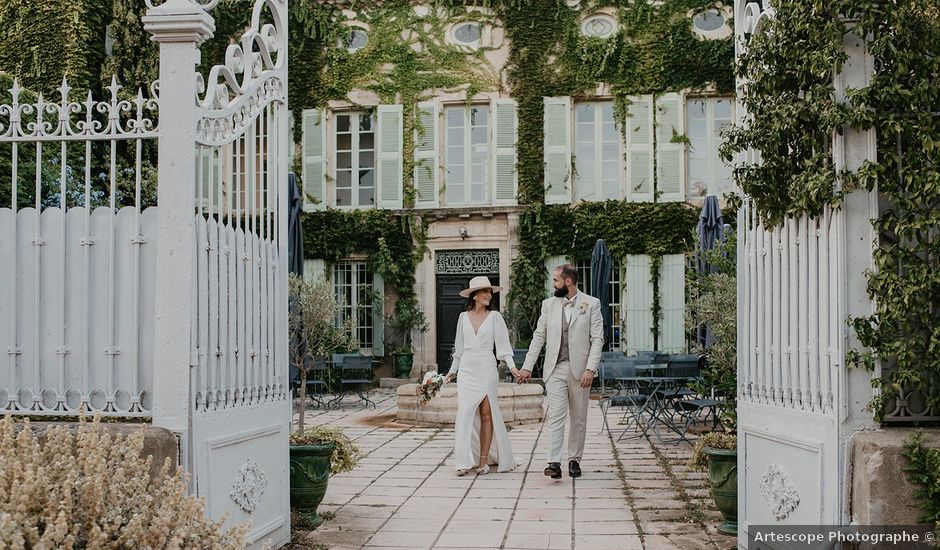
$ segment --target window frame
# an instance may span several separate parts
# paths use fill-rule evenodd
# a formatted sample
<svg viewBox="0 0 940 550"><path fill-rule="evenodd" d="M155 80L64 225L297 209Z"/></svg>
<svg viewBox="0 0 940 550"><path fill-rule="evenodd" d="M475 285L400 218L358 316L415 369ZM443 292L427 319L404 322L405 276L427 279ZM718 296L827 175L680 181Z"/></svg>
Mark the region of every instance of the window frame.
<svg viewBox="0 0 940 550"><path fill-rule="evenodd" d="M443 207L453 208L487 206L492 205L494 196L492 171L493 139L493 118L494 114L489 103L474 103L469 105L463 104L441 104L442 131L439 143L441 158L443 192L442 197ZM455 203L451 202L449 193L450 189L449 177L451 172L448 162L449 137L450 131L448 113L457 109L464 109L463 130L463 165L464 185L463 201ZM486 130L486 151L483 156L484 160L483 180L484 198L480 201L472 201L472 187L471 183L473 166L472 161L473 153L472 133L473 129L471 111L474 107L483 110L487 113Z"/></svg>
<svg viewBox="0 0 940 550"><path fill-rule="evenodd" d="M376 332L374 324L374 303L364 304L360 303L362 289L366 287L366 292L375 292L375 274L369 270L367 261L358 259L347 259L334 263L331 272L331 284L334 298L337 304L335 323L337 327L342 327L350 310L353 320L352 334L358 342L359 352L364 355L372 355L374 349ZM349 284L341 284L339 274L344 268L349 274ZM340 288L346 289L350 298L350 306L347 307L341 297ZM365 275L366 282L360 280ZM362 338L365 333L368 339Z"/></svg>
<svg viewBox="0 0 940 550"><path fill-rule="evenodd" d="M736 104L735 98L731 96L698 96L700 97L686 97L685 114L686 134L689 138L688 152L686 156L686 196L689 201L704 200L705 196L712 194L719 196L736 189L733 179L730 175L724 188L719 189L717 181L719 165L724 163L718 154L712 154L712 151L717 151L722 142L718 132L715 115L715 106L718 101L728 101L730 105L730 115L726 120L728 124L734 124ZM692 105L696 102L703 102L705 106L705 116L707 141L705 158L707 162L707 176L705 194L701 195L696 193L693 187L694 180L693 175L692 164L695 147L691 137L690 125L692 112Z"/></svg>
<svg viewBox="0 0 940 550"><path fill-rule="evenodd" d="M329 172L332 195L331 201L334 208L349 210L377 208L378 193L376 172L377 168L378 154L376 147L378 136L377 128L378 120L376 112L372 110L344 110L331 112L329 133L330 161ZM349 170L351 174L351 204L345 205L338 204L338 179L337 175L339 171L337 159L340 152L338 148L338 121L341 116L350 116L350 149L351 161ZM372 203L367 205L359 204L360 189L358 173L363 169L359 166L360 156L362 150L359 146L361 132L359 128L360 120L363 115L368 115L372 120L371 132L373 136L373 144L370 150L373 154L372 177Z"/></svg>
<svg viewBox="0 0 940 550"><path fill-rule="evenodd" d="M574 202L600 202L608 200L620 200L625 196L625 169L626 163L624 162L625 146L613 99L594 98L590 100L573 103L571 111L572 137L572 152L574 159L575 174L573 178ZM590 105L594 106L592 127L593 131L594 157L592 163L595 169L595 188L593 197L585 197L582 192L581 175L577 169L578 163L579 133L578 108L582 105ZM603 109L597 107L609 104L612 110L612 117L617 143L617 166L616 170L617 178L616 189L609 192L604 188L603 173L603 167L605 160L603 156L603 129L604 125L603 114Z"/></svg>

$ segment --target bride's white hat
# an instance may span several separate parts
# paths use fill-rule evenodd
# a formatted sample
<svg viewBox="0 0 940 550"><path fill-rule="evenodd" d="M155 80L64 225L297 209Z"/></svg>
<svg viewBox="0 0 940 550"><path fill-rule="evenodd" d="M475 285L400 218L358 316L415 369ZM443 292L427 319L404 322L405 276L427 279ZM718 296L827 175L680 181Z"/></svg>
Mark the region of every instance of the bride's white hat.
<svg viewBox="0 0 940 550"><path fill-rule="evenodd" d="M490 280L485 276L477 276L470 280L468 288L460 291L458 295L468 299L473 292L484 289L490 289L494 294L502 290L502 287L491 285Z"/></svg>

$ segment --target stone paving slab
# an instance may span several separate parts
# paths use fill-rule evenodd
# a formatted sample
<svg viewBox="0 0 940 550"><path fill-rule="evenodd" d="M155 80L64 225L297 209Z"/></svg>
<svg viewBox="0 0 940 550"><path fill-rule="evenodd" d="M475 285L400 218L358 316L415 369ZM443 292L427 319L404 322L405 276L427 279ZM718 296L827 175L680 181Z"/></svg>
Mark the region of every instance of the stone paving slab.
<svg viewBox="0 0 940 550"><path fill-rule="evenodd" d="M618 441L617 417L610 417L613 438L602 427L602 416L595 402L591 402L582 478L554 480L542 476L547 440L542 424L513 427L509 433L520 466L512 472L458 478L453 470L453 429L415 428L395 422L396 400L391 390L373 390L371 397L378 403L375 409L360 409L351 402L341 410L307 409L306 422L339 426L363 450L363 458L355 471L331 478L321 511L328 520L315 531L295 531L291 548L316 550L377 549L464 549L621 550L723 550L735 547L735 538L718 534L714 528L720 517L709 498L705 474L687 471L685 463L692 450L689 445L660 440L651 432L651 439L628 438Z"/></svg>

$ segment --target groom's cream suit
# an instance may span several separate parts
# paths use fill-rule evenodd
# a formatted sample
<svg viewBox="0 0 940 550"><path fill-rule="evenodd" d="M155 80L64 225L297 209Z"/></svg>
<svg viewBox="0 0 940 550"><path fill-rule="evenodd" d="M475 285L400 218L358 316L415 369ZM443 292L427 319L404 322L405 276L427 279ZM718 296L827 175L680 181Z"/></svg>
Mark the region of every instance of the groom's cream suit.
<svg viewBox="0 0 940 550"><path fill-rule="evenodd" d="M586 422L590 388L582 389L579 381L587 368L596 374L600 362L604 340L600 300L579 291L569 302L567 298L550 297L542 302L541 314L522 368L531 372L544 344L545 352L543 376L546 386L548 405L549 449L548 462L561 462L566 418L571 417L568 447L568 460L580 460L583 453L586 431ZM563 322L568 325L565 331Z"/></svg>

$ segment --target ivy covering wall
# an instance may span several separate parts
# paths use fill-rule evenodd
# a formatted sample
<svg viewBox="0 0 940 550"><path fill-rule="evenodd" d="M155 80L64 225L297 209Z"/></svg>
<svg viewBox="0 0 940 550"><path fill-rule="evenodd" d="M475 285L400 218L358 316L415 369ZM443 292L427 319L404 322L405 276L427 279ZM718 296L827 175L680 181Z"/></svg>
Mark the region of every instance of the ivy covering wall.
<svg viewBox="0 0 940 550"><path fill-rule="evenodd" d="M618 117L625 116L628 95L704 89L728 95L733 89L733 40L699 40L691 30L692 14L722 5L712 0L673 0L655 3L627 0L602 0L572 8L563 0L432 0L417 8L408 0L350 1L340 8L313 0L298 0L291 2L289 28L289 105L295 114L310 108L324 108L330 100L349 100L350 90L374 91L381 102L403 104L405 205L413 204L412 183L415 123L413 106L426 94L464 90L468 99L478 92L497 91L518 103L518 201L523 207L519 238L521 255L512 266L513 291L509 298L519 336L526 339L531 316L539 311L536 299L544 293L546 255L566 253L579 257L589 253L595 238L605 237L615 254L648 254L656 260L661 254L688 251L695 216L685 205L608 203L543 207L543 96L570 96L576 100L589 97L600 81L611 86ZM130 89L144 87L157 76L157 49L140 21L147 8L142 0L115 0L104 9L98 2L15 0L13 5L68 5L54 15L61 19L82 9L95 13L73 31L77 39L61 47L75 50L88 66L71 69L93 86L115 75ZM351 252L365 253L378 262L387 247L400 273L382 273L403 298L413 297L414 271L423 249L424 229L411 214L396 218L387 213L328 211L305 215L306 256L336 260ZM444 40L448 26L464 19L502 28L510 45L508 63L502 74L486 60L486 47L475 51L457 49ZM225 48L247 25L253 0L222 0L212 13L216 21L215 37L202 46L202 70L223 59ZM611 11L619 21L619 32L606 39L585 37L580 31L580 20L598 10ZM44 47L50 33L25 34L0 42L0 69L24 66L7 64L3 51ZM352 54L344 46L351 18L368 27L368 44ZM46 89L64 70L51 64L37 69L37 89ZM110 22L114 56L104 56L104 24ZM16 12L0 8L0 21L17 19ZM299 143L301 125L295 123L295 137ZM410 237L413 246L407 255L404 247ZM385 235L383 248L373 236Z"/></svg>
<svg viewBox="0 0 940 550"><path fill-rule="evenodd" d="M867 273L869 294L876 308L872 315L850 320L865 351L849 353L848 363L872 370L880 362L882 375L872 382L880 391L870 405L877 419L902 390L917 390L935 415L940 411L940 209L940 119L935 115L940 109L940 5L933 1L903 0L886 4L857 0L839 0L823 4L810 0L794 0L778 5L776 18L750 40L748 52L740 59L740 74L749 81L748 93L743 102L753 119L750 126L734 130L725 153L751 148L761 152L762 164L736 168L735 178L764 222L772 225L803 214L818 215L826 205L839 205L846 193L860 189L877 190L881 199L881 213L873 223L879 237L874 255L875 269ZM852 104L834 102L833 74L844 64L843 37L848 33L866 41L876 69L868 87L847 92ZM833 162L832 134L846 127L876 130L877 157L853 172L837 172Z"/></svg>

